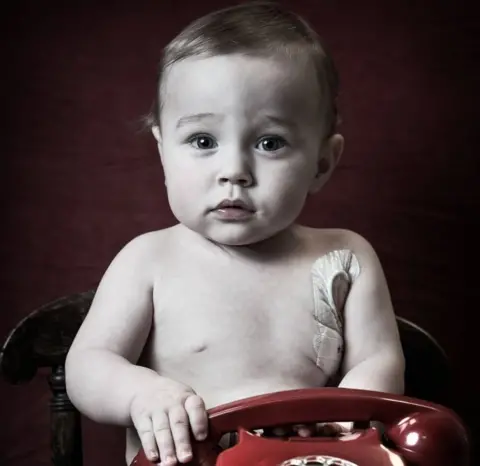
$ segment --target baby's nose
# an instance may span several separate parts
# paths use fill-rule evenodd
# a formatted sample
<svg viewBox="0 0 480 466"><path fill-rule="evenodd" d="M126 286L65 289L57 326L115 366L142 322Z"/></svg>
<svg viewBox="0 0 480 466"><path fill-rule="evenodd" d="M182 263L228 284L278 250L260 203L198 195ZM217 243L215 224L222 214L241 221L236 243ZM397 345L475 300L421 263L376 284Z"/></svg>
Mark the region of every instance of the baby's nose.
<svg viewBox="0 0 480 466"><path fill-rule="evenodd" d="M225 184L227 183L239 185L243 187L250 187L254 182L254 178L250 164L247 156L239 151L235 151L234 153L226 154L222 158L222 165L219 171L218 180L220 184Z"/></svg>
<svg viewBox="0 0 480 466"><path fill-rule="evenodd" d="M250 187L253 183L253 177L250 172L244 171L246 172L232 172L227 174L223 173L219 178L219 182L222 184L230 183L239 185L243 187Z"/></svg>

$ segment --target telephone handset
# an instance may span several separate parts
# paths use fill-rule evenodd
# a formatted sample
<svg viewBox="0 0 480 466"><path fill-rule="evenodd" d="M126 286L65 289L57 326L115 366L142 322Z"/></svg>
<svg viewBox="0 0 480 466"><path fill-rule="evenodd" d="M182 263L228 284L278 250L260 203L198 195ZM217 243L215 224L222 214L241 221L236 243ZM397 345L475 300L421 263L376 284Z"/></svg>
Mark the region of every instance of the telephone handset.
<svg viewBox="0 0 480 466"><path fill-rule="evenodd" d="M285 391L257 396L209 409L209 440L193 443L194 458L190 466L297 466L317 465L342 466L468 466L470 454L467 431L459 418L451 409L414 398L373 391L337 388L315 388ZM378 421L385 426L384 434L374 427L363 430L357 438L342 441L337 438L314 437L283 439L262 437L250 432L255 429L273 427L279 425L336 421ZM238 431L238 443L220 453L216 447L222 434ZM151 466L142 449L132 462L130 466Z"/></svg>

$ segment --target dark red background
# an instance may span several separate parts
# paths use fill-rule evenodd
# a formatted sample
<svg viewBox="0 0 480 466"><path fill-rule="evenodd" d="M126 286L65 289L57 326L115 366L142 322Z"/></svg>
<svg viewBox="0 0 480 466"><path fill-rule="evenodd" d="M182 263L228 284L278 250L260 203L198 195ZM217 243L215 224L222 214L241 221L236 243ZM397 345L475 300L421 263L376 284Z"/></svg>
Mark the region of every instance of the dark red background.
<svg viewBox="0 0 480 466"><path fill-rule="evenodd" d="M233 1L161 1L37 2L24 0L2 7L2 126L0 184L2 205L0 255L2 265L0 331L2 340L18 321L36 307L57 297L94 287L115 253L132 237L144 231L168 226L174 221L165 198L161 169L151 135L139 132L140 117L148 111L154 95L156 63L162 46L189 21L213 8L229 5ZM476 320L478 268L478 165L474 145L477 112L474 104L478 42L474 36L475 12L463 2L431 1L355 1L300 0L287 3L306 16L326 39L335 56L342 79L341 105L347 144L343 162L324 192L309 202L302 219L310 225L351 228L364 235L373 243L385 267L397 313L422 325L438 339L452 359L456 373L458 409L475 433L480 385L475 379L478 355ZM24 388L0 385L2 424L0 435L0 463L4 466L49 465L48 386L42 376ZM122 464L123 439L120 430L85 422L85 464Z"/></svg>

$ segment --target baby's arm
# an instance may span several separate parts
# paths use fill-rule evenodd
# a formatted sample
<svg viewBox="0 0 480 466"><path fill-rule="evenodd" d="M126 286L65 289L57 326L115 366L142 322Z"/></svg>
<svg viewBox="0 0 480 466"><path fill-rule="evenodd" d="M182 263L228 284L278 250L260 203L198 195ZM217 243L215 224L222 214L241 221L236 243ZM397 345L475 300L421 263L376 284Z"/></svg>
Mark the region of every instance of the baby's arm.
<svg viewBox="0 0 480 466"><path fill-rule="evenodd" d="M404 394L404 375L405 363L396 320L386 280L381 265L375 252L369 243L351 232L355 253L359 261L361 269L360 275L354 282L352 286L344 308L346 349L342 369L342 379L338 387L372 390L397 394Z"/></svg>
<svg viewBox="0 0 480 466"><path fill-rule="evenodd" d="M175 447L189 451L189 418L195 435L201 436L201 429L206 429L206 415L203 402L190 387L161 376L148 368L135 365L140 356L151 329L153 314L152 294L153 288L153 257L155 249L151 233L138 238L129 243L112 262L101 281L88 314L75 339L67 356L66 367L67 391L74 405L84 414L96 422L126 426L135 425L146 453L153 459L160 453L161 459L165 461L167 455L175 456ZM163 464L175 464L171 461Z"/></svg>
<svg viewBox="0 0 480 466"><path fill-rule="evenodd" d="M142 265L143 248L142 241L137 239L127 245L117 256L110 265L100 283L90 310L71 347L66 360L66 379L68 392L72 401L86 416L100 423L109 423L126 426L130 424L129 406L136 387L155 383L158 377L152 370L132 365L138 359L148 335L152 318L151 290L152 286L147 266Z"/></svg>

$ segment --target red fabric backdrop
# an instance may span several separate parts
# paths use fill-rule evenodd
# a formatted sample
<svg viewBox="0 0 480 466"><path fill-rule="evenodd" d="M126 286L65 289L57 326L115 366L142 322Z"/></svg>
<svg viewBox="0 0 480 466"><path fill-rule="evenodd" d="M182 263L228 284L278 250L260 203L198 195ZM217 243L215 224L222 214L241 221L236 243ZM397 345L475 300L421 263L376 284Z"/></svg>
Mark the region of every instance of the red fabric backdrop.
<svg viewBox="0 0 480 466"><path fill-rule="evenodd" d="M117 250L134 236L144 231L169 226L173 221L164 193L161 169L151 135L139 132L139 118L148 111L154 94L156 64L161 47L188 21L210 9L234 3L230 1L156 1L38 2L21 0L4 7L2 26L2 142L0 180L2 210L0 256L2 266L0 328L2 341L10 329L34 308L54 298L94 287ZM476 65L473 9L464 2L420 1L329 1L300 0L288 2L315 25L333 50L342 78L342 109L347 150L338 170L324 192L308 203L302 218L309 225L351 228L366 236L375 246L385 267L397 313L422 325L438 339L452 358L458 383L459 409L473 430L477 418L479 383L472 378L476 364L467 359L479 355L472 341L478 336L474 323L476 313L478 216L477 159L474 152ZM0 386L2 425L0 432L0 463L5 466L49 465L48 386L41 377L25 387ZM123 437L118 429L85 423L85 464L122 464Z"/></svg>

